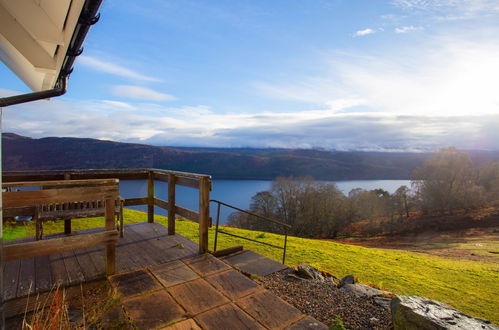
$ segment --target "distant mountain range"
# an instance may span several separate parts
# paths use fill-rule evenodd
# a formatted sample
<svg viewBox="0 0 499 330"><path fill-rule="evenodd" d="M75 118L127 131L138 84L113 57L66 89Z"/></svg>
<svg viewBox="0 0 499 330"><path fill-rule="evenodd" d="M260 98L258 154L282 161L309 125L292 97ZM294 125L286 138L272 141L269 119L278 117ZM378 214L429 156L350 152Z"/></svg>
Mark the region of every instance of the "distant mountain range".
<svg viewBox="0 0 499 330"><path fill-rule="evenodd" d="M316 179L327 180L383 179L409 179L411 172L429 157L429 153L348 152L293 149L207 148L164 147L81 138L63 138L51 137L36 139L5 132L2 136L3 170L34 170L110 168L158 168L207 174L219 179L273 179L278 176L311 176ZM499 158L499 152L473 151L472 156L477 163Z"/></svg>

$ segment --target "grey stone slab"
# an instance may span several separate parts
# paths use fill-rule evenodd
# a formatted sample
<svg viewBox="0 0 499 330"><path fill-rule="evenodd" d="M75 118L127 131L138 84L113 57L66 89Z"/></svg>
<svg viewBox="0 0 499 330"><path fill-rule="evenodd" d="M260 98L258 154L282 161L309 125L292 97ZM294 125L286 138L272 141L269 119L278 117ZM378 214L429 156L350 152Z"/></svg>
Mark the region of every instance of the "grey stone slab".
<svg viewBox="0 0 499 330"><path fill-rule="evenodd" d="M218 273L205 278L208 282L227 296L232 300L236 300L242 297L252 293L259 289L261 287L236 270L229 270L224 272Z"/></svg>
<svg viewBox="0 0 499 330"><path fill-rule="evenodd" d="M177 285L169 288L168 290L171 294L192 316L202 312L229 302L229 300L221 293L215 289L202 278L196 280Z"/></svg>
<svg viewBox="0 0 499 330"><path fill-rule="evenodd" d="M207 276L221 271L230 269L230 267L225 263L221 261L217 258L209 254L205 254L190 258L181 260L197 273L202 276Z"/></svg>
<svg viewBox="0 0 499 330"><path fill-rule="evenodd" d="M303 314L297 309L279 298L273 294L265 290L266 291L261 291L241 299L236 302L238 306L266 327L270 329L275 329L287 327L303 317Z"/></svg>
<svg viewBox="0 0 499 330"><path fill-rule="evenodd" d="M139 270L133 271L131 272L118 274L111 277L110 281L114 287L115 286L122 297L128 297L136 295L145 293L150 291L157 290L162 288L161 284L146 270Z"/></svg>
<svg viewBox="0 0 499 330"><path fill-rule="evenodd" d="M254 252L249 250L242 251L243 252L225 257L221 258L226 262L231 265L236 267L241 270L247 273L254 274L261 276L266 276L275 272L288 268L287 266L266 257Z"/></svg>
<svg viewBox="0 0 499 330"><path fill-rule="evenodd" d="M128 299L123 302L126 311L138 329L149 329L175 322L184 318L185 316L185 312L166 291L162 290L150 294Z"/></svg>
<svg viewBox="0 0 499 330"><path fill-rule="evenodd" d="M199 276L191 269L179 260L171 262L165 264L154 266L149 267L149 269L158 279L165 287L169 287L199 278Z"/></svg>
<svg viewBox="0 0 499 330"><path fill-rule="evenodd" d="M195 317L195 320L205 329L229 330L238 329L258 329L264 330L265 328L260 325L256 320L246 314L238 307L232 304L227 304L220 307L210 310Z"/></svg>

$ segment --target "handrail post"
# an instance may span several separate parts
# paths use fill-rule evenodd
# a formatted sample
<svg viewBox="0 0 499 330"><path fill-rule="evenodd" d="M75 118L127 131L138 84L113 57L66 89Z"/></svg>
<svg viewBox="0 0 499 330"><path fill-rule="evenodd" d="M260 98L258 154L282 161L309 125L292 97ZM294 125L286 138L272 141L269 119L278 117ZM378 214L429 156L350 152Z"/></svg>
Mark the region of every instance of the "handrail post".
<svg viewBox="0 0 499 330"><path fill-rule="evenodd" d="M285 264L286 252L287 246L288 232L287 228L284 228L285 232L285 238L283 252L283 259L282 264L286 265Z"/></svg>
<svg viewBox="0 0 499 330"><path fill-rule="evenodd" d="M214 250L212 251L216 252L217 250L217 246L218 232L219 224L220 214L220 210L221 206L220 203L217 203L217 212L216 225L214 241Z"/></svg>
<svg viewBox="0 0 499 330"><path fill-rule="evenodd" d="M108 276L114 274L116 270L116 248L114 242L109 242L106 246L106 273ZM105 204L105 231L111 231L115 229L115 221L114 217L115 209L115 199L106 199Z"/></svg>
<svg viewBox="0 0 499 330"><path fill-rule="evenodd" d="M70 235L72 231L71 226L72 228L72 224L71 219L64 219L64 232L66 235ZM71 178L71 174L67 172L65 172L64 175L64 180L70 180Z"/></svg>
<svg viewBox="0 0 499 330"><path fill-rule="evenodd" d="M153 171L149 171L148 178L148 206L147 210L148 214L148 223L153 223L154 221L154 173Z"/></svg>
<svg viewBox="0 0 499 330"><path fill-rule="evenodd" d="M203 254L208 252L208 235L209 213L209 203L210 197L211 183L208 177L202 177L199 181L199 253Z"/></svg>
<svg viewBox="0 0 499 330"><path fill-rule="evenodd" d="M175 224L176 204L176 199L175 195L176 191L176 176L172 174L169 174L168 177L168 235L175 235Z"/></svg>

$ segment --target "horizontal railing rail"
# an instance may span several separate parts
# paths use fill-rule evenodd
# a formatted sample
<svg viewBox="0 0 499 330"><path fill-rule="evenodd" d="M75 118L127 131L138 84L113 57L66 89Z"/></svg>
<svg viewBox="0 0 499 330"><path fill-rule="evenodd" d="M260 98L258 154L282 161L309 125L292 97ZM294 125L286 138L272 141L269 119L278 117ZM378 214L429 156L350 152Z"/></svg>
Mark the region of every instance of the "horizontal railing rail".
<svg viewBox="0 0 499 330"><path fill-rule="evenodd" d="M218 233L219 233L234 237L239 238L275 248L282 249L283 253L282 263L285 264L286 252L287 247L288 229L292 228L291 226L285 223L263 216L257 214L234 206L217 200L209 200L212 202L217 203L217 211L215 231L214 244L214 252L218 251L217 250ZM271 222L280 226L284 229L284 246L280 246L238 235L219 229L220 214L220 210L221 206L224 206L266 221Z"/></svg>
<svg viewBox="0 0 499 330"><path fill-rule="evenodd" d="M76 183L76 180L117 179L121 181L134 180L147 180L147 196L122 199L124 206L132 206L147 205L148 222L154 222L154 206L167 210L168 218L168 235L175 235L175 216L177 215L199 223L199 253L208 253L208 228L210 224L209 209L209 198L212 187L211 176L202 174L151 168L142 168L140 169L79 169L3 171L3 188L10 188L14 183L25 182L30 184L42 181L69 180ZM192 210L176 204L175 191L176 186L183 186L199 190L199 211ZM154 181L168 182L168 193L164 200L155 194Z"/></svg>

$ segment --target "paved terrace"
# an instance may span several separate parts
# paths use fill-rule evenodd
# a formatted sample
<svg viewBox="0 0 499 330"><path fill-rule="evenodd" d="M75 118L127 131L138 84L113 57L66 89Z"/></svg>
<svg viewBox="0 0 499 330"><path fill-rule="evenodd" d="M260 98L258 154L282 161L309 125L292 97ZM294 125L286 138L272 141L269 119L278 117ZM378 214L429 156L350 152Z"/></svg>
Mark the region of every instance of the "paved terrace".
<svg viewBox="0 0 499 330"><path fill-rule="evenodd" d="M111 284L118 289L124 308L139 329L145 329L169 327L176 329L328 329L324 325L300 312L236 270L231 265L263 275L283 268L281 264L249 251L218 259L209 254L198 255L199 245L180 235L168 235L168 229L157 223L138 223L125 226L125 235L116 242L116 266L117 274L110 277ZM58 283L66 287L106 277L104 266L105 247L84 249L6 262L4 266L5 298L15 305L16 298L50 290ZM73 233L77 235L90 232L86 230ZM50 234L44 239L51 239ZM30 238L22 241L34 240Z"/></svg>

